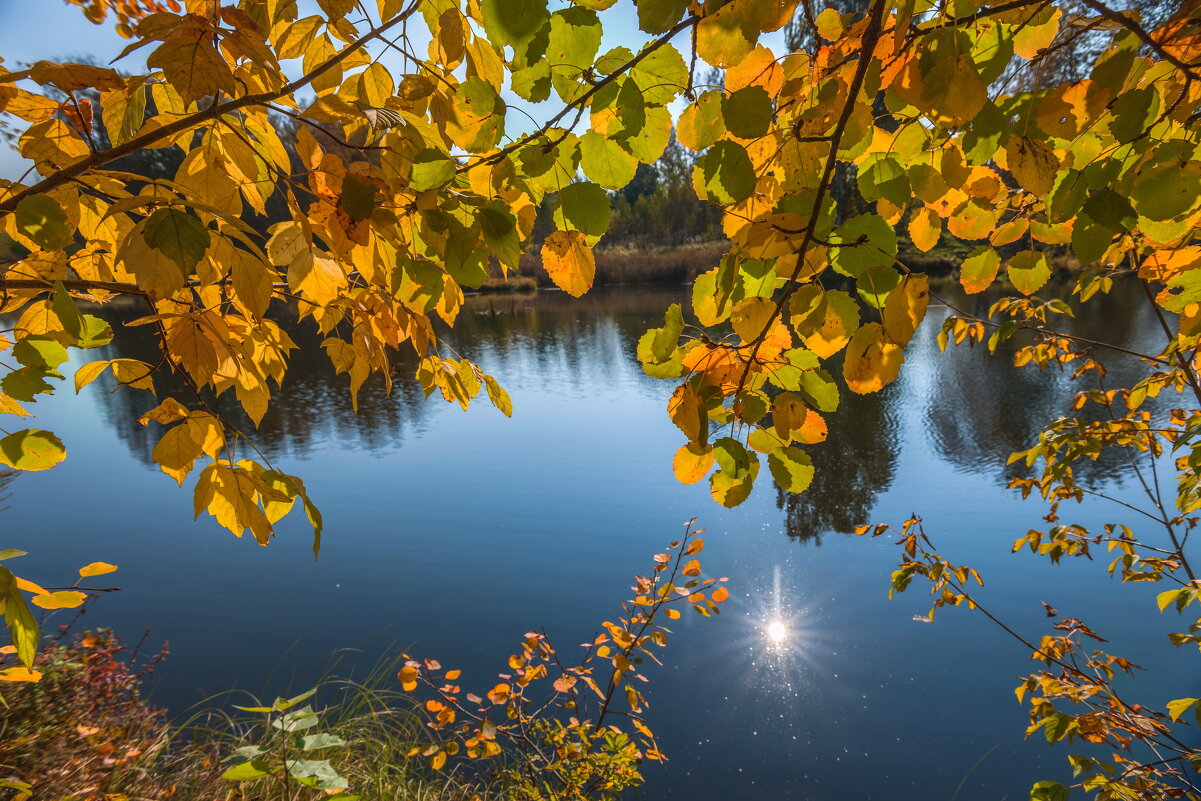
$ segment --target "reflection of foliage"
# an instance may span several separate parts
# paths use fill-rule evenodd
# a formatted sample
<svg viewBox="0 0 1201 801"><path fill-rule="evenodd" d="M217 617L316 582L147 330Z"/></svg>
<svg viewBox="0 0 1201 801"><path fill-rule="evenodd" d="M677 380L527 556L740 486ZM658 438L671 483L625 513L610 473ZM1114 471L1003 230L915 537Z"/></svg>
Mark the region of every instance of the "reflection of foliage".
<svg viewBox="0 0 1201 801"><path fill-rule="evenodd" d="M890 408L896 396L896 389L888 388L880 393L865 395L844 392L839 411L827 417L830 433L828 441L808 450L815 469L813 483L802 493L796 494L777 489L777 506L785 512L785 529L788 536L803 542L811 541L820 546L822 534L832 531L848 535L869 516L877 496L888 489L894 477L899 441Z"/></svg>
<svg viewBox="0 0 1201 801"><path fill-rule="evenodd" d="M1032 366L1014 370L1011 360L1020 342L1003 343L994 356L981 345L949 349L939 360L937 381L932 382L925 420L931 440L941 456L964 472L996 472L999 483L1027 472L1022 464L1004 465L1009 455L1033 446L1047 421L1070 412L1073 396L1085 386L1070 380L1070 372L1054 364L1041 371ZM1150 330L1149 310L1139 304L1141 290L1130 281L1093 300L1073 318L1064 321L1064 332L1091 339L1101 339L1121 346L1139 348ZM1128 464L1125 454L1106 450L1099 459L1076 465L1077 477L1093 489L1107 481L1120 480ZM1132 357L1107 358L1108 381L1119 386L1136 383L1139 365ZM985 308L999 296L991 293L975 303L977 308ZM1086 409L1084 414L1098 415L1097 409Z"/></svg>
<svg viewBox="0 0 1201 801"><path fill-rule="evenodd" d="M0 512L6 511L7 507L3 504L10 496L9 486L19 473L15 470L5 467L0 467Z"/></svg>

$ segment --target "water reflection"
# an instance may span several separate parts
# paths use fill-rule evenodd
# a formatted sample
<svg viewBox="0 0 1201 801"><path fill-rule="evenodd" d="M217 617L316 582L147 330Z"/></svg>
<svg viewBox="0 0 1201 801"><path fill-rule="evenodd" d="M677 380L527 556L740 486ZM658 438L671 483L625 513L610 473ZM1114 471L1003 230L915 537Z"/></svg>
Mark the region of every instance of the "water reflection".
<svg viewBox="0 0 1201 801"><path fill-rule="evenodd" d="M784 512L784 527L788 536L802 543L809 542L820 546L823 535L830 532L850 534L854 527L867 521L878 495L890 487L894 479L899 443L894 408L900 397L895 384L875 394L859 395L851 392L842 385L839 411L826 416L830 436L825 443L806 449L816 467L812 485L804 493L795 494L777 490L776 506ZM841 366L836 364L831 371L841 383Z"/></svg>
<svg viewBox="0 0 1201 801"><path fill-rule="evenodd" d="M775 491L786 534L797 542L819 544L828 532L847 534L869 518L877 498L894 484L900 447L898 416L908 409L921 408L924 429L938 455L959 470L986 475L1000 486L1025 469L1019 464L1004 466L1004 456L1034 444L1044 423L1069 412L1071 399L1083 387L1059 369L1011 368L1012 345L991 356L982 348L954 347L940 354L932 336L916 338L907 351L907 365L901 381L876 394L858 395L842 388L840 409L826 418L831 432L828 442L808 449L817 471L812 485L802 495ZM582 391L597 381L657 397L669 385L643 376L634 355L636 341L647 328L658 323L668 303L686 301L682 292L614 289L577 300L555 291L530 295L469 297L453 331L442 332L455 348L503 379ZM424 432L434 401L427 403L416 381L399 377L389 395L381 378L370 378L360 393L358 414L352 410L345 376L336 376L319 345L322 337L308 321L288 328L298 345L287 376L253 438L266 453L304 457L317 445L331 443L376 455L401 447L406 439ZM1156 328L1134 285L1120 286L1065 323L1069 333L1133 348L1154 349ZM135 421L157 402L146 393L123 391L99 393L106 420L141 462L148 464L160 431L156 424L144 428ZM150 326L124 327L142 310L116 306L101 310L118 335L104 356L155 360L155 343ZM1118 453L1078 466L1078 477L1087 486L1120 479L1125 466ZM1112 386L1133 383L1140 367L1135 358L1107 358ZM988 295L965 297L952 287L940 289L959 307L983 313L995 298ZM232 393L209 401L222 414L250 430ZM187 401L188 390L177 377L163 372L155 379L159 391ZM416 365L411 353L396 354L398 376L412 375ZM932 333L949 310L934 308L925 329Z"/></svg>
<svg viewBox="0 0 1201 801"><path fill-rule="evenodd" d="M499 377L537 377L543 382L578 387L598 377L614 383L633 370L642 373L633 354L637 339L662 316L667 304L681 300L678 292L602 292L581 302L556 292L543 292L535 296L470 296L452 331L441 332L454 348ZM381 376L372 376L360 390L357 414L352 407L347 376L336 375L320 344L323 338L309 319L299 324L279 319L299 347L291 354L289 369L283 385L273 393L271 404L256 432L231 392L205 401L221 415L252 435L256 445L269 455L285 454L302 458L317 445L331 442L373 454L400 447L407 438L423 431L434 400L428 403L418 383L410 378L416 370L416 359L408 349L392 355L398 377L389 393ZM152 465L151 453L161 434L160 425L141 426L136 420L159 402L147 393L116 389L115 381L106 373L97 388L107 424L113 428L139 460ZM152 327L124 325L144 315L142 308L115 304L90 311L110 322L117 336L95 358L135 358L154 364L159 359ZM177 375L162 370L154 376L157 394L173 396L189 406L192 393ZM662 383L646 378L640 383L647 392L655 392Z"/></svg>
<svg viewBox="0 0 1201 801"><path fill-rule="evenodd" d="M311 684L331 653L361 647L365 665L399 647L461 665L473 686L494 680L498 658L528 626L544 627L563 643L586 641L629 587L629 573L695 514L709 530L704 569L729 578L731 597L719 618L682 618L653 686L654 720L672 762L649 773L648 795L664 798L950 799L968 774L960 799L1024 798L1033 779L1061 778L1062 755L1021 739L1025 718L1007 690L1027 657L974 616L949 614L930 625L912 619L930 607L920 592L889 602L885 588L898 556L887 538L826 537L821 548L795 548L791 540L814 542L866 520L897 521L914 510L927 515L946 551L988 572L990 606L1034 633L1046 623L1025 589L1036 584L1049 602L1112 609L1119 625L1097 624L1124 654L1171 645L1111 600L1114 589L1101 571L1099 587L1086 583L1081 565L1051 566L1009 555L1009 542L1042 514L1039 505L1015 503L997 463L1007 450L1027 446L1046 417L1065 412L1074 389L1060 375L1008 368L1006 359L967 349L941 355L934 344L937 310L911 344L901 381L877 396L844 395L827 444L809 449L819 470L807 494L777 497L765 486L737 510L717 508L702 485L680 486L670 474L670 456L683 438L663 413L672 384L645 377L634 358L634 342L686 293L614 289L577 301L549 291L532 298L474 298L451 335L454 346L495 374L514 394L512 421L485 405L464 413L401 380L389 397L376 382L365 387L358 416L351 412L345 377L333 376L311 330L294 332L303 347L257 436L261 448L311 460L296 467L326 515L327 538L319 563L313 560L302 521L284 521L278 542L266 550L217 532L149 463L155 436L135 422L154 400L134 392L60 391L38 414L70 444L72 458L54 471L22 476L2 521L14 547L25 549L31 577L71 575L81 559L119 563L124 591L104 598L90 614L135 639L149 626L174 649L154 698L174 710L236 685L270 696ZM1136 341L1156 330L1115 299L1097 308L1138 318L1115 328L1104 319L1077 320L1081 334ZM149 357L154 347L144 328L117 327L119 338L104 356ZM931 698L942 708L971 710L953 720L930 713ZM262 682L275 664L283 677L265 693ZM142 312L111 308L116 323ZM1164 679L1194 676L1192 662Z"/></svg>
<svg viewBox="0 0 1201 801"><path fill-rule="evenodd" d="M1004 465L1008 455L1036 444L1043 426L1062 415L1099 416L1103 411L1091 404L1079 413L1071 410L1072 399L1078 392L1099 387L1094 376L1072 381L1070 370L1053 366L1041 371L1031 365L1014 370L1011 359L1019 343L1006 343L992 356L985 347L952 346L940 354L932 338L916 339L906 354L907 362L921 361L930 377L924 402L926 431L939 455L959 470L990 475L998 484L1028 472L1023 463ZM1067 334L1143 352L1157 352L1162 336L1151 310L1135 282L1116 285L1110 294L1096 296L1072 318L1060 318L1055 323ZM1119 482L1130 467L1125 453L1107 449L1097 461L1084 460L1073 467L1080 484L1093 490L1106 482ZM1099 349L1096 357L1107 366L1107 387L1133 386L1146 371L1134 357ZM967 298L951 287L948 301L981 315L998 296L988 293ZM930 324L938 325L950 311L932 308Z"/></svg>
<svg viewBox="0 0 1201 801"><path fill-rule="evenodd" d="M11 496L10 485L19 472L7 467L0 467L0 512L6 511L8 507L5 503Z"/></svg>

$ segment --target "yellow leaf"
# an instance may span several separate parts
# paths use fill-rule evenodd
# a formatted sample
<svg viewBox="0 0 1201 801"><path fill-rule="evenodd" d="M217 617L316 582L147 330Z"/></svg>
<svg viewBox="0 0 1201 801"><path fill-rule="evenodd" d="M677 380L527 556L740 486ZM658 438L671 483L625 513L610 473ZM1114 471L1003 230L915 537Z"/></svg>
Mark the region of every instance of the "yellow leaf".
<svg viewBox="0 0 1201 801"><path fill-rule="evenodd" d="M196 28L195 35L176 35L168 39L147 57L147 65L154 69L161 69L168 82L187 104L221 90L232 93L235 88L234 77L229 65L213 43L211 36Z"/></svg>
<svg viewBox="0 0 1201 801"><path fill-rule="evenodd" d="M823 359L829 358L843 348L858 327L860 321L858 304L851 296L841 290L825 291L818 285L805 285L795 292L790 302L790 319L794 328L803 339L807 347Z"/></svg>
<svg viewBox="0 0 1201 801"><path fill-rule="evenodd" d="M0 393L0 414L11 414L20 417L27 417L32 416L17 401L4 393Z"/></svg>
<svg viewBox="0 0 1201 801"><path fill-rule="evenodd" d="M119 384L153 392L153 382L152 377L153 369L150 365L135 359L116 359L111 362L112 372Z"/></svg>
<svg viewBox="0 0 1201 801"><path fill-rule="evenodd" d="M217 348L212 339L210 330L196 317L190 316L172 317L164 322L167 335L167 346L172 358L186 370L199 385L207 384L218 369L219 361Z"/></svg>
<svg viewBox="0 0 1201 801"><path fill-rule="evenodd" d="M164 473L176 479L180 486L192 468L194 462L202 453L201 445L192 439L192 429L184 423L169 429L158 442L152 452L152 457Z"/></svg>
<svg viewBox="0 0 1201 801"><path fill-rule="evenodd" d="M12 668L0 669L0 681L13 682L36 682L41 680L42 676L42 672L24 667L10 667Z"/></svg>
<svg viewBox="0 0 1201 801"><path fill-rule="evenodd" d="M84 365L77 369L74 379L77 393L94 381L108 368L111 362L107 360L94 361Z"/></svg>
<svg viewBox="0 0 1201 801"><path fill-rule="evenodd" d="M776 315L776 305L771 299L758 297L744 300L735 305L731 311L730 322L736 334L747 344L758 339L763 339L757 355L764 360L774 360L783 351L792 347L792 338L780 315Z"/></svg>
<svg viewBox="0 0 1201 801"><path fill-rule="evenodd" d="M348 284L346 274L338 261L322 256L313 256L311 260L302 258L293 262L288 269L288 283L292 291L321 306L326 306L332 302Z"/></svg>
<svg viewBox="0 0 1201 801"><path fill-rule="evenodd" d="M1059 30L1059 22L1062 15L1062 10L1058 8L1050 8L1037 15L1025 23L1018 26L1014 33L1013 42L1015 53L1023 58L1031 60L1035 59L1040 51L1051 46ZM1047 16L1045 20L1038 20L1043 16Z"/></svg>
<svg viewBox="0 0 1201 801"><path fill-rule="evenodd" d="M679 448L673 459L672 466L674 475L681 483L687 485L701 481L715 462L712 446L698 444L691 442Z"/></svg>
<svg viewBox="0 0 1201 801"><path fill-rule="evenodd" d="M85 593L76 591L59 591L51 593L35 595L30 599L34 605L47 610L76 608L83 604L87 597Z"/></svg>
<svg viewBox="0 0 1201 801"><path fill-rule="evenodd" d="M586 242L585 233L575 230L553 232L546 238L541 252L543 264L553 282L573 297L580 297L591 288L595 275L595 262L593 254Z"/></svg>
<svg viewBox="0 0 1201 801"><path fill-rule="evenodd" d="M436 771L441 769L445 764L447 760L447 755L445 751L440 751L432 757L430 765L432 769Z"/></svg>
<svg viewBox="0 0 1201 801"><path fill-rule="evenodd" d="M915 211L908 224L908 230L913 245L923 252L928 252L937 245L941 236L941 221L937 213L928 208L922 208Z"/></svg>
<svg viewBox="0 0 1201 801"><path fill-rule="evenodd" d="M402 684L402 688L406 691L411 691L417 688L418 671L415 667L407 665L398 670L398 679Z"/></svg>
<svg viewBox="0 0 1201 801"><path fill-rule="evenodd" d="M162 251L147 244L142 234L143 226L141 222L123 241L118 252L117 259L131 273L135 276L138 286L156 299L168 298L183 288L187 277L177 263L170 258Z"/></svg>
<svg viewBox="0 0 1201 801"><path fill-rule="evenodd" d="M102 562L94 562L80 569L79 574L81 578L93 577L115 572L118 568L114 565Z"/></svg>
<svg viewBox="0 0 1201 801"><path fill-rule="evenodd" d="M173 398L167 398L157 407L139 417L138 420L143 426L147 425L152 421L165 425L171 424L187 417L189 413L188 409Z"/></svg>
<svg viewBox="0 0 1201 801"><path fill-rule="evenodd" d="M700 442L705 439L708 429L708 423L700 399L690 385L682 384L674 391L668 403L668 413L670 418L692 442Z"/></svg>
<svg viewBox="0 0 1201 801"><path fill-rule="evenodd" d="M849 389L860 394L876 392L896 379L903 359L902 348L888 340L883 326L878 323L868 323L859 329L851 338L847 346L844 365L844 375Z"/></svg>
<svg viewBox="0 0 1201 801"><path fill-rule="evenodd" d="M64 122L58 119L51 119L34 124L18 139L18 147L22 155L38 164L40 171L49 172L49 168L40 165L51 164L58 168L66 167L73 162L89 155L90 151L86 143Z"/></svg>
<svg viewBox="0 0 1201 801"><path fill-rule="evenodd" d="M1004 150L1009 171L1022 188L1039 197L1045 197L1051 190L1060 162L1053 149L1046 143L1023 136L1011 136Z"/></svg>
<svg viewBox="0 0 1201 801"><path fill-rule="evenodd" d="M882 316L885 329L890 339L902 347L908 343L924 318L929 300L928 277L923 274L910 274L902 277L901 283L890 292L885 302Z"/></svg>

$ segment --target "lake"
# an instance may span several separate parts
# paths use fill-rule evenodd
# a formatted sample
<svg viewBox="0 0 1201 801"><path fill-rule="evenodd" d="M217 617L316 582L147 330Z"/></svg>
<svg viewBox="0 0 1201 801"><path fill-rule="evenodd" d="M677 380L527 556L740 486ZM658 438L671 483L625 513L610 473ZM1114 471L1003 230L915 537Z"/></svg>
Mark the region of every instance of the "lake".
<svg viewBox="0 0 1201 801"><path fill-rule="evenodd" d="M899 557L890 540L848 536L858 522L899 523L916 512L945 557L981 570L983 604L1032 639L1049 632L1041 601L1082 619L1111 641L1109 649L1152 669L1127 683L1143 703L1201 693L1195 652L1174 650L1164 636L1178 621L1154 613L1155 586L1120 585L1104 576L1104 557L1054 566L1028 552L1010 556L1012 540L1043 524L1044 505L1006 490L1008 452L1031 445L1043 423L1066 412L1075 387L1058 371L1012 370L1006 358L962 347L941 355L934 340L946 310L934 307L908 349L900 381L875 396L844 396L826 444L809 448L818 470L814 485L801 496L777 494L765 470L750 501L730 511L713 503L706 483L681 487L671 475L670 459L684 439L664 413L673 384L645 377L634 356L635 342L686 291L610 289L577 301L553 291L530 298L474 297L449 340L510 390L516 411L510 421L483 400L465 412L400 380L389 397L375 380L363 389L358 416L351 412L345 377L334 377L322 353L298 353L256 440L281 468L302 477L325 516L326 531L319 561L302 515L284 522L270 548L231 536L206 517L192 520L190 489L179 490L149 459L156 438L136 423L150 399L97 383L76 397L69 386L38 403L35 425L56 431L68 445L68 461L50 472L18 475L0 492L5 546L29 550L19 572L37 580L59 579L94 559L117 563L120 591L101 598L77 625L112 626L129 641L170 642L171 656L154 676L153 698L175 712L232 686L263 693L304 688L336 661L361 670L401 648L463 670L464 687L490 688L524 631L543 627L564 653L591 636L661 549L694 517L707 532L706 574L729 577L730 601L713 621L686 614L647 690L652 725L670 762L646 767L645 797L676 799L1025 799L1034 780L1067 780L1066 754L1082 750L1022 738L1027 716L1011 691L1032 665L1025 650L977 613L944 609L933 624L914 620L930 607L920 586L889 602L887 580ZM1071 324L1076 334L1155 351L1161 334L1142 296L1119 288ZM1138 524L1135 514L1098 500L1064 509L1065 521ZM1091 486L1137 501L1117 462L1103 460L1086 471ZM145 355L152 346L142 329L125 329L100 358ZM772 619L785 623L787 639L774 645L764 631ZM1111 379L1117 386L1132 365L1117 363ZM302 330L297 340L316 351L316 337Z"/></svg>

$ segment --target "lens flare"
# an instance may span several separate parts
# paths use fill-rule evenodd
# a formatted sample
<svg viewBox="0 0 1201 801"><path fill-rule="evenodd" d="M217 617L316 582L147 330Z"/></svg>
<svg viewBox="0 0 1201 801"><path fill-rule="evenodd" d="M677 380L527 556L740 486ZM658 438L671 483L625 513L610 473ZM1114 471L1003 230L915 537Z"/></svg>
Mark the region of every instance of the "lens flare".
<svg viewBox="0 0 1201 801"><path fill-rule="evenodd" d="M769 641L773 644L779 644L786 640L788 636L788 630L785 624L779 620L772 620L766 625L765 633Z"/></svg>

